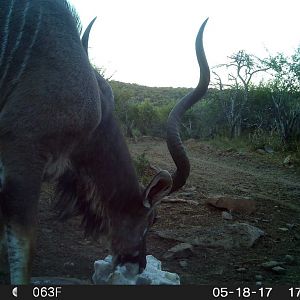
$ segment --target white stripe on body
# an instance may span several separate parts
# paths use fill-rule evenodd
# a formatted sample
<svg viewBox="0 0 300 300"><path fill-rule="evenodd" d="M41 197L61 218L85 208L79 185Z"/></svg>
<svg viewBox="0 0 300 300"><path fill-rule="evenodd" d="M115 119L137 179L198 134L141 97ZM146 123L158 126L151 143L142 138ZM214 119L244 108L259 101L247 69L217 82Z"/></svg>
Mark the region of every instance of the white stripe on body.
<svg viewBox="0 0 300 300"><path fill-rule="evenodd" d="M11 62L13 61L13 58L16 51L17 51L22 39L23 34L26 21L26 17L29 7L29 1L27 1L26 4L24 11L24 13L22 17L20 30L17 37L14 47L10 52L10 54L6 62L5 69L0 80L0 89L2 85L9 70Z"/></svg>
<svg viewBox="0 0 300 300"><path fill-rule="evenodd" d="M40 7L39 12L38 19L36 28L31 42L28 48L26 49L24 59L21 65L21 67L18 74L16 76L13 81L13 84L15 84L18 82L26 68L28 61L30 57L31 51L35 43L40 29L42 17L42 12Z"/></svg>
<svg viewBox="0 0 300 300"><path fill-rule="evenodd" d="M11 14L12 16L13 9L15 2L15 0L12 0L11 2L4 27L4 36L3 40L1 44L0 59L0 67L2 66L2 62L5 52L7 45L9 33L9 25L11 18Z"/></svg>

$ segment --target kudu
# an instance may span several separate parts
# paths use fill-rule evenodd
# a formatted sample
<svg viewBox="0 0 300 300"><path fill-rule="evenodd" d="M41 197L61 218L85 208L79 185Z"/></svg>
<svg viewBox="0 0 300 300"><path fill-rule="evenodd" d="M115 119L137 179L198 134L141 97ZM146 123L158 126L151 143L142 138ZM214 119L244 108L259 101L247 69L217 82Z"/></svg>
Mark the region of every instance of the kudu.
<svg viewBox="0 0 300 300"><path fill-rule="evenodd" d="M200 81L197 87L177 104L170 114L167 126L167 144L178 170L171 176L167 171L160 171L145 189L140 186L126 143L113 113L114 100L110 86L91 66L87 53L88 34L91 24L81 40L78 17L65 0L0 0L0 134L1 180L0 209L0 251L3 256L7 250L11 284L26 284L30 282L31 265L35 244L37 221L38 203L42 182L47 179L57 181L56 198L56 206L62 219L75 215L81 215L86 234L98 237L102 234L108 237L116 265L128 262L138 263L141 272L146 264L146 235L153 222L155 208L164 196L181 188L185 183L189 175L189 162L179 135L180 120L185 111L201 98L206 93L209 82L209 70L202 44L202 36L206 21L202 24L196 40L196 49L200 70Z"/></svg>

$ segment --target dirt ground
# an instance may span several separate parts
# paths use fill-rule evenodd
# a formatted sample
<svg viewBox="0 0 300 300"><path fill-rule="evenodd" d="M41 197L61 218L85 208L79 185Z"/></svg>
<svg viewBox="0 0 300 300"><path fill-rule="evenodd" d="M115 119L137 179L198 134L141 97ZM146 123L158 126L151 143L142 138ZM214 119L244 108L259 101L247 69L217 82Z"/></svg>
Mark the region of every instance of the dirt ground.
<svg viewBox="0 0 300 300"><path fill-rule="evenodd" d="M262 283L267 284L300 284L300 173L294 168L288 168L270 158L269 154L263 155L256 153L239 153L229 150L218 150L204 143L193 141L187 141L187 148L191 162L191 174L185 189L194 188L192 195L183 191L173 196L197 201L200 205L193 205L189 203L177 203L163 202L159 209L158 220L151 230L148 239L148 253L153 255L162 261L162 269L178 273L182 284L255 284L257 275L262 275ZM50 276L73 277L90 281L93 273L93 264L95 260L103 258L110 253L102 241L97 242L83 237L83 231L79 228L79 219L74 219L62 224L55 220L55 213L51 207L52 189L45 185L40 202L40 222L37 249L33 270L33 276ZM249 223L265 231L266 235L262 237L249 249L226 250L215 248L195 247L193 255L184 259L187 266L181 266L178 259L166 260L163 256L167 250L180 242L159 237L156 231L164 229L170 229L175 231L179 228L190 226L199 226L208 227L215 226L225 222L229 223L240 222ZM203 204L205 199L210 194L225 194L233 196L246 196L256 201L256 210L252 215L240 214L235 214L232 221L224 220L221 215L221 211ZM152 165L170 170L175 169L164 142L158 139L144 138L137 143L129 142L131 153L136 156L144 152ZM288 266L286 273L278 275L263 269L260 264L270 260L283 261L286 255L293 255L299 263Z"/></svg>

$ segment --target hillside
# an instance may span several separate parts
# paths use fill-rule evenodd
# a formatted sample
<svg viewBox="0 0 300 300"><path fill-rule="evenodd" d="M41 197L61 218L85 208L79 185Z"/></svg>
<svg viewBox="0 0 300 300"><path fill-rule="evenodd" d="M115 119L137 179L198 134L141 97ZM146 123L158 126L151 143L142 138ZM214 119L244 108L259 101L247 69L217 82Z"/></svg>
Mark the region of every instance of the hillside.
<svg viewBox="0 0 300 300"><path fill-rule="evenodd" d="M181 98L192 90L192 88L184 88L162 87L151 87L139 85L137 84L125 83L117 81L110 81L110 85L111 85L115 95L115 96L117 102L120 98L122 96L127 99L130 98L130 100L138 102L146 101L147 100L154 104L163 104L180 99Z"/></svg>

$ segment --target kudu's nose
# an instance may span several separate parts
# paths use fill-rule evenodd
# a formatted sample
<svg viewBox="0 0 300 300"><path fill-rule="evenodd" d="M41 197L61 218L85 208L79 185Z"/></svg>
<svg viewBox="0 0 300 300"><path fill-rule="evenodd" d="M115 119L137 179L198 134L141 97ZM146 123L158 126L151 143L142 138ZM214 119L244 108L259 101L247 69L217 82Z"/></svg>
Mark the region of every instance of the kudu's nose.
<svg viewBox="0 0 300 300"><path fill-rule="evenodd" d="M121 254L116 256L113 261L113 266L114 270L119 264L121 266L127 264L127 263L132 264L134 264L138 266L138 270L137 273L142 273L146 267L146 255L142 253L138 252L139 253L133 253L137 255L127 254Z"/></svg>

